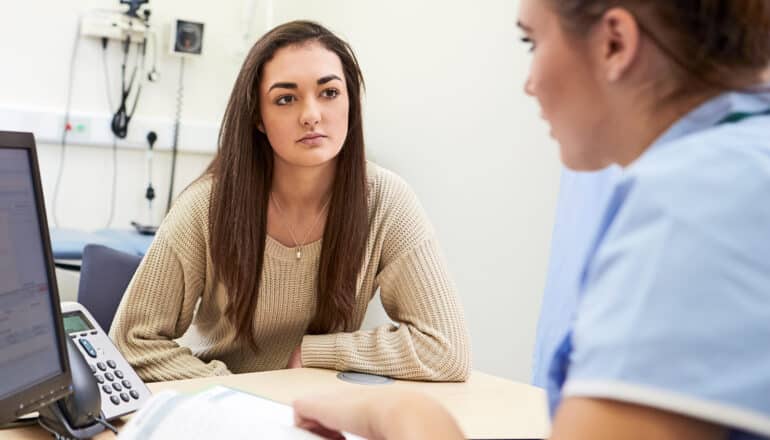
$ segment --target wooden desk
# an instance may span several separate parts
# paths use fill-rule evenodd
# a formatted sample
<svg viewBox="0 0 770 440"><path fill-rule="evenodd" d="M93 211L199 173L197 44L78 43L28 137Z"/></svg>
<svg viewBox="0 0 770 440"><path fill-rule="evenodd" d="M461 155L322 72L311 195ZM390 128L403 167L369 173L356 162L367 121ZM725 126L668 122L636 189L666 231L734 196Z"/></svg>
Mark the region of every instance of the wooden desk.
<svg viewBox="0 0 770 440"><path fill-rule="evenodd" d="M433 397L442 403L457 420L466 436L471 439L546 439L549 432L549 424L545 392L541 389L475 371L466 383L438 383L399 381L386 385L356 385L341 381L336 376L338 371L304 368L209 378L147 384L153 392L169 389L189 393L200 391L214 385L222 385L249 392L289 404L297 398L313 394L377 387L391 387L415 390ZM0 431L0 439L50 439L51 437L37 426ZM110 439L115 437L110 433L102 433L96 439Z"/></svg>

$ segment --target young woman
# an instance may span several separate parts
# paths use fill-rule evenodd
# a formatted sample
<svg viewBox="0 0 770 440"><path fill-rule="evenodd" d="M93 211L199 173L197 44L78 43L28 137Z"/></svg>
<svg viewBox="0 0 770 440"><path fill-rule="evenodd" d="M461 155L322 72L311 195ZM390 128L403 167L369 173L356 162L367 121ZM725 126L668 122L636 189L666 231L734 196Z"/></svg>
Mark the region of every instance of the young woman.
<svg viewBox="0 0 770 440"><path fill-rule="evenodd" d="M548 389L554 418L552 439L770 439L770 127L770 88L765 85L770 57L770 3L766 0L522 0L519 23L534 54L526 92L536 97L561 147L562 162L576 170L596 170L615 162L623 168L584 266L576 317L552 360ZM463 438L447 414L435 404L415 396L417 403L405 404L405 397L397 393L372 399L360 396L347 400L304 400L294 405L300 426L350 430L371 438ZM339 402L345 413L327 402Z"/></svg>
<svg viewBox="0 0 770 440"><path fill-rule="evenodd" d="M365 161L361 109L362 76L351 48L321 25L302 21L284 24L267 33L252 48L237 79L224 116L218 152L206 173L182 193L172 208L124 296L111 330L112 339L144 380L157 381L306 366L357 371L418 380L463 381L469 374L469 350L463 315L433 230L411 189L394 174ZM386 325L370 331L359 330L368 305L378 288L387 314L398 325Z"/></svg>

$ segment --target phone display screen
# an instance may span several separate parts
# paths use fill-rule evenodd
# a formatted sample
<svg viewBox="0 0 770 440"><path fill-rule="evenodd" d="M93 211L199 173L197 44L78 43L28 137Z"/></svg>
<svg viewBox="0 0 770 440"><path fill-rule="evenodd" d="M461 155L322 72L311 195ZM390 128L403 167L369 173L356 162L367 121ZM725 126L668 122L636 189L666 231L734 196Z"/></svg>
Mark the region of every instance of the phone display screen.
<svg viewBox="0 0 770 440"><path fill-rule="evenodd" d="M76 312L67 313L63 315L63 323L65 331L69 334L93 329L93 327L81 312L75 311Z"/></svg>

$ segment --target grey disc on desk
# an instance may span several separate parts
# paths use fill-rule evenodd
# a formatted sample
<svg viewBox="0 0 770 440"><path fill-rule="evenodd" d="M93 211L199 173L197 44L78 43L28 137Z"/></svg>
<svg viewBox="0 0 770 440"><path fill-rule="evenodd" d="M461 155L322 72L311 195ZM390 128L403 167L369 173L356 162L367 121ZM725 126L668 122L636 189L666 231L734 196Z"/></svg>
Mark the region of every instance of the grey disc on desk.
<svg viewBox="0 0 770 440"><path fill-rule="evenodd" d="M383 385L395 382L392 378L384 376L370 374L351 372L341 372L336 376L341 380L355 384L368 385Z"/></svg>

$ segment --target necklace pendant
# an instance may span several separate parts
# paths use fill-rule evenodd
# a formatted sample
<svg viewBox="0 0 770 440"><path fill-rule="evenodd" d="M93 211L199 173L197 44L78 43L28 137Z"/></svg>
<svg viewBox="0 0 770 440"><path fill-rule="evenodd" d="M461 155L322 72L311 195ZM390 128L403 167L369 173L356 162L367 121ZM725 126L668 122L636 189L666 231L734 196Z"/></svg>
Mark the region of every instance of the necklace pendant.
<svg viewBox="0 0 770 440"><path fill-rule="evenodd" d="M301 259L301 250L299 247L296 252L296 259L299 260Z"/></svg>

